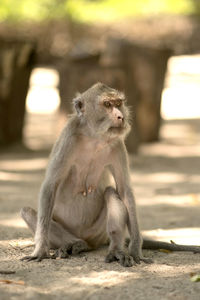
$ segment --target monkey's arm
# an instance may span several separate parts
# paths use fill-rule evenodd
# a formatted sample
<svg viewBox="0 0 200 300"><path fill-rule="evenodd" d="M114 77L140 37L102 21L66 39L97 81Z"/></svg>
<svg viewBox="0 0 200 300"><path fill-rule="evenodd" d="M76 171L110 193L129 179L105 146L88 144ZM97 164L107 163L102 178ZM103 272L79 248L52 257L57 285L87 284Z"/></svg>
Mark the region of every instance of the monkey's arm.
<svg viewBox="0 0 200 300"><path fill-rule="evenodd" d="M49 163L47 169L44 181L41 187L39 195L39 200L38 211L37 224L35 236L35 248L31 256L24 258L30 260L35 260L39 261L44 258L49 256L49 250L48 239L49 225L51 220L52 214L57 188L60 182L67 174L69 170L71 158L73 151L72 151L74 139L69 126L65 127L61 135L55 145L52 151Z"/></svg>
<svg viewBox="0 0 200 300"><path fill-rule="evenodd" d="M136 263L140 263L140 261L151 262L150 260L143 257L142 254L142 239L140 233L138 222L135 200L130 181L130 176L128 160L127 153L124 143L120 142L114 153L112 153L112 166L113 170L112 171L116 184L117 191L120 197L124 202L128 212L128 226L130 237L129 251L131 255Z"/></svg>

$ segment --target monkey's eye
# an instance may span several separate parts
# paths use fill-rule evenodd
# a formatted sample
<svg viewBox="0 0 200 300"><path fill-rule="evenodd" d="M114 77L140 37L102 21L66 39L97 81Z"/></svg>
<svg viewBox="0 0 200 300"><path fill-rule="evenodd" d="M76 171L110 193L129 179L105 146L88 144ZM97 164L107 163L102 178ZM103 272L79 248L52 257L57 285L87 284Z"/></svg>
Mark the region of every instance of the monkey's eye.
<svg viewBox="0 0 200 300"><path fill-rule="evenodd" d="M108 108L111 107L111 103L108 101L104 101L104 106Z"/></svg>
<svg viewBox="0 0 200 300"><path fill-rule="evenodd" d="M122 103L121 100L117 100L115 103L116 108L117 107L120 107Z"/></svg>

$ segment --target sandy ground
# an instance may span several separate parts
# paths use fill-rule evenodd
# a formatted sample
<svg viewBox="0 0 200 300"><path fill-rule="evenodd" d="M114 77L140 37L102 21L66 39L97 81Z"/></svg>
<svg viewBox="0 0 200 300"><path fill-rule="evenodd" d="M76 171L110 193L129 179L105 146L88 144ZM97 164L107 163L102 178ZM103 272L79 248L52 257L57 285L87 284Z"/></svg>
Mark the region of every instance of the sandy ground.
<svg viewBox="0 0 200 300"><path fill-rule="evenodd" d="M130 268L124 268L117 263L105 264L104 259L107 250L105 246L98 250L65 260L44 260L40 263L19 261L22 257L29 254L33 249L33 239L29 231L19 215L20 207L27 206L37 207L37 196L47 162L48 156L48 151L20 151L17 148L0 153L0 226L0 299L126 299L181 299L200 299L200 282L191 282L191 273L200 273L200 254L174 252L169 254L158 251L144 251L144 255L153 258L154 263L150 265L141 264ZM148 236L164 240L172 240L176 242L200 244L200 155L200 119L183 121L165 121L162 128L162 142L143 146L138 156L130 158L132 181L136 196L142 233ZM51 131L44 136L30 136L30 141L35 139L43 145L52 140ZM16 273L6 275L1 273L3 271L13 271ZM1 281L10 280L10 284ZM45 117L43 123L45 127Z"/></svg>

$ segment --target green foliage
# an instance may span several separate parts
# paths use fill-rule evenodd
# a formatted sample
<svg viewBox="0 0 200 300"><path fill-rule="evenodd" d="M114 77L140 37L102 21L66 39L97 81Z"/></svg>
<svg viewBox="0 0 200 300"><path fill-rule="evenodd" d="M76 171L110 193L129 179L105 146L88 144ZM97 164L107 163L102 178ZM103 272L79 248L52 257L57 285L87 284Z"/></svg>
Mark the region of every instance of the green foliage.
<svg viewBox="0 0 200 300"><path fill-rule="evenodd" d="M27 19L39 21L44 19L61 18L68 16L75 20L87 22L119 20L125 18L135 16L143 17L144 16L162 14L189 14L197 12L199 8L198 4L198 0L140 0L142 1L134 0L62 0L0 0L0 21L7 20L14 21L27 20Z"/></svg>
<svg viewBox="0 0 200 300"><path fill-rule="evenodd" d="M144 0L140 1L136 0L104 0L98 1L76 0L68 0L66 6L68 11L72 17L84 21L107 21L118 20L129 17L133 16L137 16L141 17L150 15L167 14L188 14L193 13L193 6L191 0Z"/></svg>
<svg viewBox="0 0 200 300"><path fill-rule="evenodd" d="M58 18L63 17L66 15L66 11L62 9L65 6L66 0L1 0L0 5L0 21L8 20L11 21L30 20L34 20L38 21L49 18Z"/></svg>
<svg viewBox="0 0 200 300"><path fill-rule="evenodd" d="M200 275L199 274L195 274L197 275L193 275L191 278L191 281L194 282L199 282L200 280Z"/></svg>

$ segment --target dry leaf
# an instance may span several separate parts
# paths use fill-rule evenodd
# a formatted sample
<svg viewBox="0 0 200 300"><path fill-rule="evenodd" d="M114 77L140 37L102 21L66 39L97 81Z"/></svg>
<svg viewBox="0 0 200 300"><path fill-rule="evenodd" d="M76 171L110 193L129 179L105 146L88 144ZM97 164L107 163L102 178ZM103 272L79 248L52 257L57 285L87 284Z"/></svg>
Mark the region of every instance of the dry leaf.
<svg viewBox="0 0 200 300"><path fill-rule="evenodd" d="M4 281L4 279L0 279L0 283L11 284L23 285L26 283L23 281L19 281L9 280L5 279Z"/></svg>
<svg viewBox="0 0 200 300"><path fill-rule="evenodd" d="M172 240L170 240L171 245L172 244L176 244L175 245L177 244Z"/></svg>
<svg viewBox="0 0 200 300"><path fill-rule="evenodd" d="M191 278L193 276L197 274L195 272L191 272L190 275Z"/></svg>
<svg viewBox="0 0 200 300"><path fill-rule="evenodd" d="M171 250L163 249L159 249L160 252L167 253L171 253L172 251Z"/></svg>

